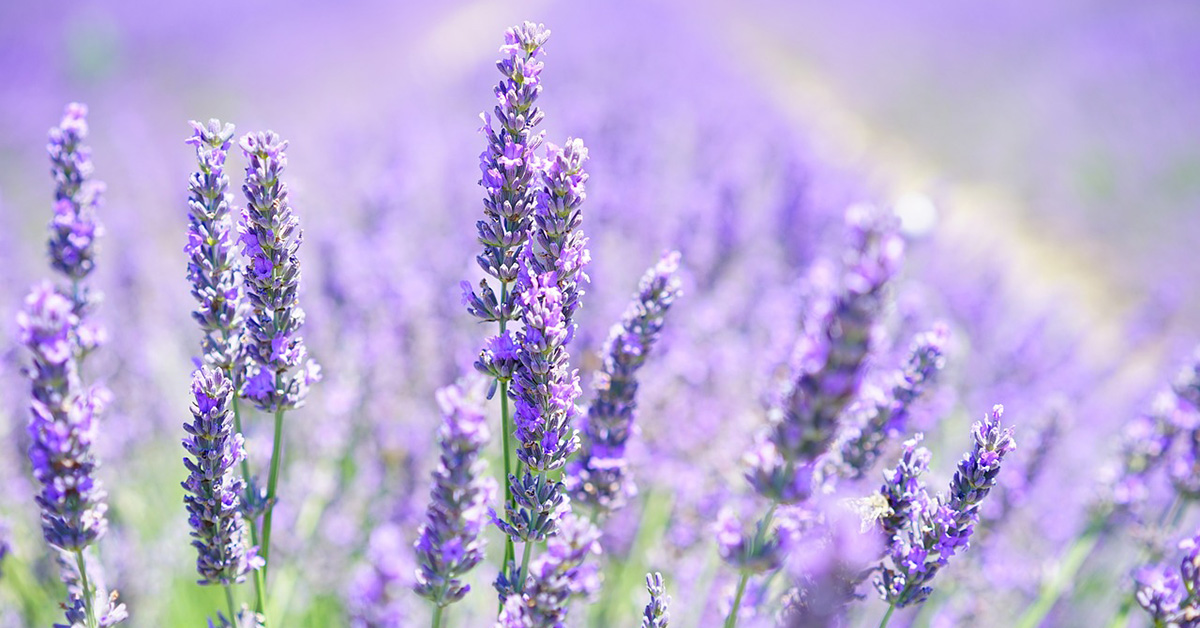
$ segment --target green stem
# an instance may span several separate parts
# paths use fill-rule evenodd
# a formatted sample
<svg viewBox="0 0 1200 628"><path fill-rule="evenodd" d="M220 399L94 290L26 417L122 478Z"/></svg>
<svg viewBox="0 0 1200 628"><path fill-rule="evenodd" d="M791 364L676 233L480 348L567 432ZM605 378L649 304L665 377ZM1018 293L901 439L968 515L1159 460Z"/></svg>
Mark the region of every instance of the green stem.
<svg viewBox="0 0 1200 628"><path fill-rule="evenodd" d="M81 594L84 604L86 619L88 628L97 628L98 625L95 614L94 603L95 596L88 578L86 564L82 548L74 551L78 571L80 576Z"/></svg>
<svg viewBox="0 0 1200 628"><path fill-rule="evenodd" d="M522 579L520 585L523 590L524 587L524 581L528 573L528 568L534 543L533 541L527 541L524 546L522 564L519 573L519 577Z"/></svg>
<svg viewBox="0 0 1200 628"><path fill-rule="evenodd" d="M262 572L256 569L253 578L255 593L256 612L262 612L264 604ZM234 418L234 425L237 433L245 437L245 433L242 425L240 399L236 393L232 401L232 407ZM257 520L251 516L245 516L251 539L252 547L259 547ZM244 481L248 484L251 478L248 456L242 456L241 467Z"/></svg>
<svg viewBox="0 0 1200 628"><path fill-rule="evenodd" d="M431 628L440 628L441 624L444 607L440 605L436 605L434 611L431 624Z"/></svg>
<svg viewBox="0 0 1200 628"><path fill-rule="evenodd" d="M882 619L880 623L879 628L886 628L894 612L895 608L894 604L891 604Z"/></svg>
<svg viewBox="0 0 1200 628"><path fill-rule="evenodd" d="M747 551L748 555L753 555L761 547L779 504L773 500L767 512L759 523L754 537ZM725 623L725 628L736 628L741 601L749 579L749 572L742 570L734 600Z"/></svg>
<svg viewBox="0 0 1200 628"><path fill-rule="evenodd" d="M513 494L509 476L512 471L511 458L512 447L510 441L512 431L508 393L509 385L507 381L500 381L499 388L501 411L503 459L500 482L504 489L506 506L513 504ZM501 314L498 321L500 334L504 334L507 326L507 319L503 309L508 297L508 282L500 281L500 300ZM515 558L515 549L513 539L505 533L505 551L502 569L508 569ZM503 609L503 600L498 607L498 615Z"/></svg>
<svg viewBox="0 0 1200 628"><path fill-rule="evenodd" d="M229 584L225 584L224 587L227 606L231 623L235 626L239 624L237 613L232 591L232 586Z"/></svg>
<svg viewBox="0 0 1200 628"><path fill-rule="evenodd" d="M1075 541L1064 556L1051 576L1043 583L1038 597L1015 624L1016 628L1035 628L1041 624L1065 592L1069 584L1075 582L1078 572L1101 538L1104 528L1102 519L1096 518Z"/></svg>
<svg viewBox="0 0 1200 628"><path fill-rule="evenodd" d="M731 609L729 614L725 622L725 628L735 628L737 623L738 614L740 605L742 599L748 582L749 574L747 571L742 571L739 580Z"/></svg>
<svg viewBox="0 0 1200 628"><path fill-rule="evenodd" d="M1109 628L1123 628L1128 625L1129 615L1133 605L1133 598L1130 596L1126 596L1113 619L1109 624Z"/></svg>
<svg viewBox="0 0 1200 628"><path fill-rule="evenodd" d="M274 428L273 445L268 479L266 499L266 508L263 519L262 542L260 550L264 563L261 569L261 577L264 587L268 579L269 559L273 512L278 480L278 475L283 446L282 438L283 410L278 408L274 414Z"/></svg>

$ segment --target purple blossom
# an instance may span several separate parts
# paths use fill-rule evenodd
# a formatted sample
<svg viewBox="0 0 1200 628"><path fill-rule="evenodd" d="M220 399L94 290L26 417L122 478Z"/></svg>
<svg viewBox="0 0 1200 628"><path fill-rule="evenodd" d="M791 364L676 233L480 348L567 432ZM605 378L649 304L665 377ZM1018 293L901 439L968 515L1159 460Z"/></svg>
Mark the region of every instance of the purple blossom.
<svg viewBox="0 0 1200 628"><path fill-rule="evenodd" d="M670 602L670 597L666 595L665 585L661 573L656 573L646 575L646 584L650 599L644 610L641 628L668 628L670 617L668 611L668 606Z"/></svg>
<svg viewBox="0 0 1200 628"><path fill-rule="evenodd" d="M724 507L718 514L713 529L716 537L719 555L728 564L745 573L762 573L776 570L782 565L786 556L795 546L799 529L798 523L787 510L781 510L775 518L776 524L768 530L763 530L764 521L759 521L753 534L747 534L744 526L730 507Z"/></svg>
<svg viewBox="0 0 1200 628"><path fill-rule="evenodd" d="M239 228L239 238L247 261L244 273L246 294L251 310L246 322L245 351L249 359L243 395L264 411L271 412L297 408L304 404L310 385L320 379L320 368L308 358L305 344L299 333L305 319L304 310L297 304L300 270L297 252L302 236L298 222L288 201L288 187L281 177L287 163L285 152L288 143L269 131L245 135L239 143L248 161L243 191L247 201Z"/></svg>
<svg viewBox="0 0 1200 628"><path fill-rule="evenodd" d="M580 228L582 220L581 207L586 198L585 184L589 178L583 167L588 157L587 149L580 139L569 139L562 148L548 143L542 174L543 188L537 191L531 239L522 262L528 266L528 273L543 276L552 273L557 281L567 332L566 342L570 342L575 333L574 314L579 307L583 291L581 285L589 280L583 268L590 262L590 252L586 249L587 239Z"/></svg>
<svg viewBox="0 0 1200 628"><path fill-rule="evenodd" d="M508 288L518 279L520 253L528 240L537 193L535 178L541 165L535 153L542 143L544 134L535 130L545 114L535 104L542 90L540 80L542 47L551 33L542 26L527 22L505 32L505 44L499 51L507 57L496 63L503 77L494 89L497 100L493 113L499 128L493 127L493 117L486 113L482 114L483 125L480 130L487 138L487 146L480 156L481 179L479 183L485 190L484 208L485 218L477 223L478 239L485 249L476 259L482 269L501 283L502 292L499 300L486 282L481 284L482 295L477 295L464 282L464 300L471 314L484 321L507 321L518 317L516 297Z"/></svg>
<svg viewBox="0 0 1200 628"><path fill-rule="evenodd" d="M105 187L103 183L91 180L93 169L91 150L84 142L88 136L87 105L72 103L67 106L61 123L50 130L47 148L51 162L51 171L56 185L54 215L50 225L51 235L49 246L52 267L65 275L76 285L91 273L95 265L95 242L103 233L103 228L97 220L96 213ZM72 296L79 313L95 298L80 286Z"/></svg>
<svg viewBox="0 0 1200 628"><path fill-rule="evenodd" d="M190 476L181 484L187 492L184 499L188 511L193 546L198 550L197 569L202 585L216 584L225 585L243 582L250 571L263 565L256 548L249 546L247 524L240 511L244 482L235 475L235 468L245 457L242 436L234 430L231 408L234 394L232 384L219 368L205 366L194 373L192 384L192 421L183 425L188 435L182 442L189 456L183 459Z"/></svg>
<svg viewBox="0 0 1200 628"><path fill-rule="evenodd" d="M634 429L638 384L636 373L645 362L664 325L666 313L682 289L677 275L679 258L678 252L668 252L642 276L638 290L619 323L612 328L605 345L603 366L593 381L595 396L582 422L582 449L569 466L565 483L572 497L577 503L590 504L605 513L622 508L627 499L636 493L636 487L626 471L625 446Z"/></svg>
<svg viewBox="0 0 1200 628"><path fill-rule="evenodd" d="M1178 569L1151 566L1140 568L1134 576L1139 588L1136 594L1136 601L1150 616L1156 626L1193 626L1200 617L1200 536L1186 539L1179 544L1179 549L1185 552Z"/></svg>
<svg viewBox="0 0 1200 628"><path fill-rule="evenodd" d="M918 446L924 435L918 434L904 443L902 456L893 470L883 472L884 483L878 492L887 506L879 518L884 538L890 542L903 533L914 511L921 512L929 500L922 477L928 470L931 454L926 448Z"/></svg>
<svg viewBox="0 0 1200 628"><path fill-rule="evenodd" d="M204 332L202 350L204 363L215 365L236 381L243 321L240 309L240 281L234 265L231 234L233 226L230 211L233 200L228 190L229 180L225 172L225 163L234 132L234 126L213 119L206 126L196 121L190 122L195 133L185 141L195 147L198 167L189 180L189 227L185 252L189 254L187 273L197 308L192 315Z"/></svg>
<svg viewBox="0 0 1200 628"><path fill-rule="evenodd" d="M511 613L500 626L527 626L531 628L558 628L565 625L570 600L575 597L588 596L595 592L598 585L595 564L584 564L589 554L600 554L599 531L590 522L568 513L560 519L558 534L548 539L546 551L531 563L523 589L515 593L523 603L525 617L517 617ZM505 608L507 612L512 598L506 600Z"/></svg>
<svg viewBox="0 0 1200 628"><path fill-rule="evenodd" d="M951 481L948 493L933 500L916 500L908 518L891 538L888 553L891 565L882 565L874 583L883 599L899 609L926 600L933 589L928 584L951 557L966 548L979 516L978 512L981 502L995 484L1002 460L1015 446L1011 428L1001 428L1002 406L996 405L988 418L974 424L972 431L974 443L972 451L964 455ZM894 482L890 482L882 489L890 504L895 498L887 493ZM885 533L892 532L895 522L885 521ZM892 477L900 479L899 467ZM912 482L906 480L907 487L912 488Z"/></svg>
<svg viewBox="0 0 1200 628"><path fill-rule="evenodd" d="M43 533L48 543L69 552L80 551L102 536L107 528L105 492L94 475L98 462L92 450L98 429L98 418L108 397L105 391L95 388L82 392L75 357L73 331L78 321L72 302L47 282L35 287L26 299L25 308L18 316L20 339L33 356L33 364L27 371L32 382L32 398L28 432L30 439L29 453L34 476L43 486L36 500L41 507Z"/></svg>
<svg viewBox="0 0 1200 628"><path fill-rule="evenodd" d="M479 456L490 437L485 416L477 401L465 397L462 389L456 385L438 390L438 401L445 418L439 434L441 457L439 466L433 473L434 480L425 522L421 525L415 547L419 563L416 573L415 591L441 608L461 599L471 588L459 579L483 559L486 541L481 534L488 521L488 505L495 497L496 485L493 479L484 476L487 465Z"/></svg>

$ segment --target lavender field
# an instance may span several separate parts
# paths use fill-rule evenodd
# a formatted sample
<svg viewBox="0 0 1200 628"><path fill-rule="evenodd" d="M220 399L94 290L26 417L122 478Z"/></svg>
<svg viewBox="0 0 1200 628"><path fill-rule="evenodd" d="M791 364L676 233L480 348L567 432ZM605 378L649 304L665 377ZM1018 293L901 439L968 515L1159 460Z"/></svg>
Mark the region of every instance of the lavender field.
<svg viewBox="0 0 1200 628"><path fill-rule="evenodd" d="M1188 2L920 3L652 2L251 3L15 2L0 9L0 626L546 628L1200 626L1200 373L1200 271L1191 259L1200 224L1200 7Z"/></svg>

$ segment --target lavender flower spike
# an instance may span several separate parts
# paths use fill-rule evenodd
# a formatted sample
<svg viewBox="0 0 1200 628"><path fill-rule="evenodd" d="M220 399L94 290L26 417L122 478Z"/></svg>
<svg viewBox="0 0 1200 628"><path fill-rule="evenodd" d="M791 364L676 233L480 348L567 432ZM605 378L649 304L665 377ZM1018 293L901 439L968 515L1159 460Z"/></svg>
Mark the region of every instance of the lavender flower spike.
<svg viewBox="0 0 1200 628"><path fill-rule="evenodd" d="M65 551L79 552L102 536L107 528L105 494L94 473L98 463L92 450L106 393L94 388L82 395L75 357L74 331L78 323L71 300L57 292L51 284L45 282L35 287L25 301L25 308L18 316L20 340L33 354L33 366L27 371L32 381L32 401L28 432L30 439L29 454L35 477L43 486L36 499L42 510L42 527L46 542Z"/></svg>
<svg viewBox="0 0 1200 628"><path fill-rule="evenodd" d="M1200 617L1200 535L1180 542L1179 548L1185 552L1177 571L1169 568L1155 567L1146 567L1138 571L1136 577L1139 587L1136 597L1137 602L1151 617L1155 626L1194 626Z"/></svg>
<svg viewBox="0 0 1200 628"><path fill-rule="evenodd" d="M204 362L219 368L236 381L235 367L238 363L242 322L239 308L240 296L239 279L234 265L231 236L232 222L230 211L232 196L228 191L229 181L224 169L235 126L213 119L206 126L196 121L190 122L195 134L185 141L196 148L198 168L189 178L189 229L185 252L189 254L187 273L193 296L199 305L192 315L205 333L202 345Z"/></svg>
<svg viewBox="0 0 1200 628"><path fill-rule="evenodd" d="M586 247L587 239L580 228L582 220L581 207L586 198L586 184L588 176L583 167L589 155L581 139L569 139L561 148L552 144L547 144L547 154L542 175L544 187L536 193L535 224L531 232L537 246L528 245L526 260L531 272L539 274L553 273L562 296L562 306L568 334L565 342L569 343L575 332L573 316L579 306L583 292L581 285L589 280L584 269L590 261L590 254Z"/></svg>
<svg viewBox="0 0 1200 628"><path fill-rule="evenodd" d="M500 281L505 288L517 280L519 267L518 257L528 238L537 192L535 176L541 168L535 153L543 141L543 133L535 131L544 114L535 104L542 90L539 77L544 64L538 59L551 32L543 26L527 22L523 25L508 29L505 34L505 44L499 51L507 57L496 63L503 77L494 90L498 101L493 111L500 128L493 127L492 116L482 113L483 125L480 130L487 138L487 146L480 156L481 179L479 183L485 190L484 208L485 220L477 222L478 238L484 248L477 260L483 270ZM516 297L505 290L500 300L484 281L479 296L464 281L464 299L470 313L484 321L507 321L518 317Z"/></svg>
<svg viewBox="0 0 1200 628"><path fill-rule="evenodd" d="M304 321L304 312L298 304L297 294L300 278L300 269L297 251L302 238L299 224L288 201L288 187L280 178L287 164L285 153L288 144L272 131L245 135L239 143L248 161L243 191L248 203L242 214L240 226L240 241L248 260L245 268L244 279L251 312L246 324L245 351L249 359L243 395L264 411L273 412L297 408L303 405L310 385L321 377L319 367L308 359L304 342L299 333Z"/></svg>
<svg viewBox="0 0 1200 628"><path fill-rule="evenodd" d="M657 573L647 574L646 581L650 599L644 610L641 628L667 628L669 624L668 606L670 602L670 597L666 593L662 575Z"/></svg>
<svg viewBox="0 0 1200 628"><path fill-rule="evenodd" d="M188 494L184 498L192 529L193 545L198 549L197 568L202 585L218 584L225 585L243 582L248 573L262 564L255 547L249 547L246 523L239 510L244 482L235 475L234 468L244 457L242 436L234 431L232 412L233 389L230 381L219 368L204 366L193 374L192 391L194 402L191 409L193 420L183 426L188 435L182 442L189 456L183 459L190 476L181 484Z"/></svg>
<svg viewBox="0 0 1200 628"><path fill-rule="evenodd" d="M873 400L854 404L849 412L855 422L843 429L832 449L829 463L833 468L826 471L851 479L863 477L877 460L889 435L905 432L911 406L934 380L945 363L943 352L949 334L947 326L939 324L931 331L920 334L914 339L910 355L904 368L893 376L894 382L888 392Z"/></svg>
<svg viewBox="0 0 1200 628"><path fill-rule="evenodd" d="M105 185L90 179L93 169L90 148L83 143L88 134L86 105L71 102L67 107L63 118L59 125L50 130L47 148L52 166L51 170L56 184L54 216L50 224L51 234L49 249L52 267L67 276L76 286L91 273L95 265L95 242L104 232L96 217L96 209L100 204ZM78 314L91 302L91 298L80 288L72 296Z"/></svg>
<svg viewBox="0 0 1200 628"><path fill-rule="evenodd" d="M523 592L519 592L525 608L524 623L499 624L503 626L518 625L534 628L558 628L565 625L569 603L572 597L590 595L598 589L598 577L594 565L583 565L589 554L600 554L599 531L586 520L568 514L561 518L559 533L548 540L547 551L531 564Z"/></svg>
<svg viewBox="0 0 1200 628"><path fill-rule="evenodd" d="M681 291L678 276L679 252L668 252L640 280L638 292L626 310L620 323L613 327L606 343L604 364L594 381L595 396L583 421L583 447L576 459L569 465L566 484L573 500L579 503L590 504L605 513L622 508L628 497L637 492L626 472L625 447L633 429L638 383L635 374L645 362L664 324L666 313Z"/></svg>
<svg viewBox="0 0 1200 628"><path fill-rule="evenodd" d="M468 398L459 386L449 386L438 391L437 397L445 418L439 434L441 450L440 464L433 474L434 482L425 522L421 525L415 547L419 563L416 573L415 591L441 608L462 598L471 588L460 579L483 559L487 540L480 534L488 522L488 505L494 498L497 488L494 480L485 476L486 462L479 457L490 437L485 415L477 400Z"/></svg>
<svg viewBox="0 0 1200 628"><path fill-rule="evenodd" d="M898 608L920 603L927 599L932 590L928 584L949 559L969 545L969 539L979 518L978 510L982 501L995 484L1003 458L1015 448L1011 428L1001 428L1002 406L996 405L990 416L973 426L974 447L960 462L950 485L948 494L931 501L914 503L913 511L900 532L892 537L888 555L892 566L882 566L874 584L885 601Z"/></svg>

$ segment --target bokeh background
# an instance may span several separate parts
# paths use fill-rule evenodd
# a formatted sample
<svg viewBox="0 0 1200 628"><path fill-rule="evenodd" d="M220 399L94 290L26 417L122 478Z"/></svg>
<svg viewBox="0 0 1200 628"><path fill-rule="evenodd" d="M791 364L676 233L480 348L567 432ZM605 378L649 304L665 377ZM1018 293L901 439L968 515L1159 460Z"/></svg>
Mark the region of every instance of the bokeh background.
<svg viewBox="0 0 1200 628"><path fill-rule="evenodd" d="M53 199L44 136L70 100L88 103L96 177L108 184L97 282L107 296L99 312L113 339L89 367L116 395L99 444L114 526L100 546L109 581L130 605L132 626L200 626L219 596L195 586L179 481L189 373L199 340L185 276L186 179L193 166L187 120L217 117L246 131L273 129L289 140L289 180L302 226L306 336L326 375L306 409L290 417L273 601L283 626L424 625L428 611L406 588L412 573L411 545L427 494L437 420L433 391L468 371L486 335L460 307L458 281L476 278L474 224L480 214L478 113L490 107L503 28L528 18L551 27L542 100L549 140L584 137L593 159L584 223L595 259L573 356L586 385L609 325L617 320L642 271L669 247L684 253L686 295L673 310L661 352L644 371L640 438L632 453L642 498L607 527L604 603L575 609L577 625L634 625L646 568L663 569L675 600L675 626L714 626L732 575L720 565L708 526L720 505L751 502L737 462L762 418L762 398L796 335L803 304L803 275L813 260L838 253L843 210L856 201L894 206L911 245L879 368L896 365L913 333L944 319L954 334L946 376L922 412L940 483L961 453L969 424L998 401L1030 442L1048 441L1045 464L1018 456L1014 512L944 576L941 590L922 611L896 617L916 625L1009 625L1012 610L1030 604L1079 530L1117 450L1116 436L1200 340L1200 267L1192 261L1200 220L1200 7L1189 1L919 2L459 2L5 2L0 4L0 346L0 514L14 541L0 584L0 626L49 625L61 594L37 527L24 442L25 394L13 320L27 287L48 276L44 237ZM1114 612L1113 590L1128 591L1138 548L1114 543L1094 553L1047 625L1088 626ZM487 625L495 560L475 571L476 590L452 626ZM262 467L270 453L267 421L248 427L252 459ZM855 616L865 625L882 613L873 599ZM236 186L243 163L237 155L229 169Z"/></svg>

